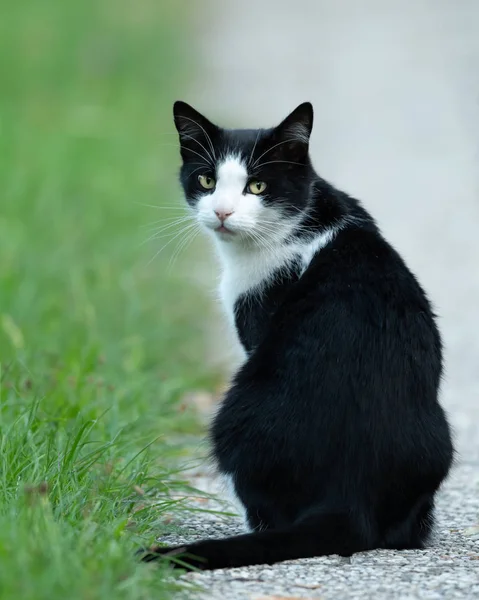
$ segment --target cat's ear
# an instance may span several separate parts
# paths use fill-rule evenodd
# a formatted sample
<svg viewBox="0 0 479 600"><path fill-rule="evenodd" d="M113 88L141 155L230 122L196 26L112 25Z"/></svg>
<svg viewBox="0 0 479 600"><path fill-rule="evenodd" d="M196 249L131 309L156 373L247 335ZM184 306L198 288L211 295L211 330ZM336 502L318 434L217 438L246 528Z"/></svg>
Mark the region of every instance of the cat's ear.
<svg viewBox="0 0 479 600"><path fill-rule="evenodd" d="M213 139L218 130L218 128L199 112L185 102L180 101L176 101L173 108L174 120L180 139L180 149L181 155L184 161L189 161L198 160L201 156L208 162L211 158L211 154L213 150Z"/></svg>
<svg viewBox="0 0 479 600"><path fill-rule="evenodd" d="M309 141L313 125L313 108L311 103L305 102L300 105L287 116L274 130L274 136L276 140L280 140L281 145L278 144L278 153L287 153L291 160L301 161L307 155L309 146Z"/></svg>

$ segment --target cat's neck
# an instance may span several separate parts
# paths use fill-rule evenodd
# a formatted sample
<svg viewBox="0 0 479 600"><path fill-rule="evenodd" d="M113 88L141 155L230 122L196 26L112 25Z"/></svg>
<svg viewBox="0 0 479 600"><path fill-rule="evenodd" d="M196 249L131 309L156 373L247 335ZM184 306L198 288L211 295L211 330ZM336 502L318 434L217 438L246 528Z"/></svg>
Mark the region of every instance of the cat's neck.
<svg viewBox="0 0 479 600"><path fill-rule="evenodd" d="M311 238L283 242L270 247L251 246L217 241L216 246L222 269L222 274L219 289L220 298L230 317L234 319L234 306L239 297L245 294L254 292L260 294L262 289L272 283L278 275L284 275L294 270L300 274L306 270L313 257L317 252L334 238L339 228L335 226L324 230Z"/></svg>
<svg viewBox="0 0 479 600"><path fill-rule="evenodd" d="M276 240L257 244L245 244L222 240L215 238L217 253L220 259L222 270L219 292L220 298L230 318L234 323L234 309L236 301L244 294L260 294L263 289L294 270L295 274L301 276L308 267L316 253L333 240L338 232L345 227L353 225L358 226L368 223L374 227L374 223L356 200L336 190L324 180L318 178L311 187L309 206L299 218L290 219L289 223L278 229Z"/></svg>
<svg viewBox="0 0 479 600"><path fill-rule="evenodd" d="M217 249L221 264L222 270L221 280L219 288L220 298L228 313L232 313L237 299L251 290L266 285L278 270L286 268L294 259L297 253L293 247L285 244L274 249L243 247L239 245L218 242Z"/></svg>

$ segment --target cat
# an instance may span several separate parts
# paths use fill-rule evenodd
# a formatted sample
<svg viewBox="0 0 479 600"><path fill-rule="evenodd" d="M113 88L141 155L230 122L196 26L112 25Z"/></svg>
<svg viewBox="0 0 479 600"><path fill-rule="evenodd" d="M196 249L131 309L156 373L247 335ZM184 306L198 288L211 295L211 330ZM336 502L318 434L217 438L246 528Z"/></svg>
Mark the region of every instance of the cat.
<svg viewBox="0 0 479 600"><path fill-rule="evenodd" d="M206 570L262 564L334 554L343 556L374 549L423 549L433 529L435 495L450 469L454 456L450 427L438 399L443 366L441 338L431 306L421 286L393 247L384 239L375 221L357 200L334 188L315 172L308 150L313 121L313 105L303 102L275 128L230 130L218 127L186 103L175 102L174 113L182 160L180 178L186 200L207 233L213 237L222 265L220 294L246 355L211 425L212 452L221 473L228 478L244 508L250 532L234 537L201 541L177 547L154 546L142 555L145 562L165 557L181 568Z"/></svg>

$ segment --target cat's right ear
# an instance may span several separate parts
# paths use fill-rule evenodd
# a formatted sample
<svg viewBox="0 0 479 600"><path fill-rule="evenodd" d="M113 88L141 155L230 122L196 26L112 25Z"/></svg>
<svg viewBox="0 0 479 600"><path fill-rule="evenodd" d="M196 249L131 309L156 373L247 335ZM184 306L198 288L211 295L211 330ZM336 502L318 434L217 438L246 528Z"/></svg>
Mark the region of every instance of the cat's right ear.
<svg viewBox="0 0 479 600"><path fill-rule="evenodd" d="M213 139L219 128L187 103L180 101L175 101L173 109L174 119L175 125L179 135L181 156L185 162L196 160L203 157L206 162L211 162L211 156L214 152Z"/></svg>

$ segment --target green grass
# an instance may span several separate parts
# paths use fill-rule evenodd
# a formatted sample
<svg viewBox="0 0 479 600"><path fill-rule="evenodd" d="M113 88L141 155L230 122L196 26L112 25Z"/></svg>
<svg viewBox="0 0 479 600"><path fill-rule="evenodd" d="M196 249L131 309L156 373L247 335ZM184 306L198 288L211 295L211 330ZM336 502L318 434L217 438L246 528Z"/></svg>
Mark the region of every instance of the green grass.
<svg viewBox="0 0 479 600"><path fill-rule="evenodd" d="M178 209L157 210L145 207L180 205L176 181L177 151L171 123L171 105L187 78L181 50L188 35L180 4L158 0L3 1L0 22L0 591L0 599L141 599L170 597L175 587L162 570L136 564L131 551L168 528L166 515L181 509L167 493L179 485L170 469L177 450L168 444L169 434L198 430L194 414L178 410L178 402L186 390L214 385L214 377L205 371L197 307L201 300L188 281L181 259L169 270L170 252L151 260L162 243L140 244L149 236L142 225L181 214Z"/></svg>

